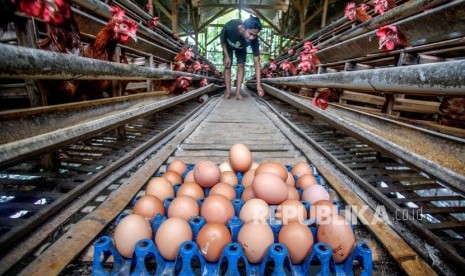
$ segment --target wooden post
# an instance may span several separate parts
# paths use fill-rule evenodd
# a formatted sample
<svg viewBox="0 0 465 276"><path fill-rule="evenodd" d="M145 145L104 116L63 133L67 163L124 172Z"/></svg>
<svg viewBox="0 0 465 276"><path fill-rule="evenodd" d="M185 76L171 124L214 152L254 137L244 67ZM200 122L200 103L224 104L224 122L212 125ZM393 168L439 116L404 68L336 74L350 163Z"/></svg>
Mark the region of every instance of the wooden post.
<svg viewBox="0 0 465 276"><path fill-rule="evenodd" d="M154 60L153 55L150 55L146 61L146 66L148 66L152 68L154 68ZM150 92L154 91L153 80L149 79L147 81L147 91Z"/></svg>
<svg viewBox="0 0 465 276"><path fill-rule="evenodd" d="M326 23L327 16L327 12L329 1L330 0L325 0L324 2L322 18L321 28L325 27Z"/></svg>

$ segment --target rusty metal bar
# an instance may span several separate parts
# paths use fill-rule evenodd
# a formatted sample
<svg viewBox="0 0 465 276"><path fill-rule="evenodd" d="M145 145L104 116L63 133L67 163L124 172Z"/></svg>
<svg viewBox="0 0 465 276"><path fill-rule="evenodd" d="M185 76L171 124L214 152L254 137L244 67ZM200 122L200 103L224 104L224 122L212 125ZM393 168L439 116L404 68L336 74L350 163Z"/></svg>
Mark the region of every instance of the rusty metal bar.
<svg viewBox="0 0 465 276"><path fill-rule="evenodd" d="M347 133L365 142L371 146L402 160L423 171L440 179L460 193L465 194L465 140L422 129L370 114L359 112L355 112L349 109L332 105L325 111L312 106L310 102L284 92L271 86L264 84L263 87L267 93L296 107L321 120L326 122Z"/></svg>
<svg viewBox="0 0 465 276"><path fill-rule="evenodd" d="M206 78L212 81L217 81L220 79L177 71L159 69L141 66L129 65L80 57L69 54L64 54L47 51L9 45L0 44L0 67L2 70L0 73L0 78L11 78L20 79L24 78L45 79L63 79L118 80L125 79L129 80L164 79L174 79L180 76L192 77L194 79L199 79Z"/></svg>
<svg viewBox="0 0 465 276"><path fill-rule="evenodd" d="M0 132L0 134L10 136L7 141L12 141L0 145L0 166L5 166L31 156L35 156L46 152L53 148L58 148L94 134L105 131L119 125L122 125L131 120L165 109L203 94L217 90L221 87L211 84L207 86L182 95L164 100L154 100L150 101L146 99L142 101L139 99L133 102L129 101L118 102L116 103L111 102L97 106L93 106L90 102L88 109L80 108L76 108L68 111L58 112L51 114L46 114L42 118L39 113L38 116L33 116L26 121L32 124L27 126L27 132L21 132L16 141L10 135L16 136L12 133L4 133L8 128L7 124L1 123L0 128L4 128ZM44 122L51 122L46 128L43 126ZM62 118L57 118L61 115L66 115ZM40 123L33 123L34 120Z"/></svg>
<svg viewBox="0 0 465 276"><path fill-rule="evenodd" d="M327 74L309 75L289 77L273 78L266 78L262 79L263 83L273 84L302 86L323 88L328 87L371 92L397 92L405 94L428 95L446 95L465 96L465 60L455 61L390 68L385 68L346 72L340 72Z"/></svg>

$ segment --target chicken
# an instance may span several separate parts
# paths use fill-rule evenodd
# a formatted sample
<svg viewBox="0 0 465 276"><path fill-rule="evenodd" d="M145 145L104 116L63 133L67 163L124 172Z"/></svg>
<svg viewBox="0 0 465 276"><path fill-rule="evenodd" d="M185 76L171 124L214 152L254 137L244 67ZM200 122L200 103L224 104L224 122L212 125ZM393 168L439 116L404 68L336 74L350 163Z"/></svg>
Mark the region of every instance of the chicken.
<svg viewBox="0 0 465 276"><path fill-rule="evenodd" d="M159 21L159 17L154 17L149 20L148 20L147 24L149 28L153 30L154 29L158 27Z"/></svg>
<svg viewBox="0 0 465 276"><path fill-rule="evenodd" d="M379 48L385 51L390 51L396 49L401 49L407 46L407 41L404 35L398 30L396 26L388 25L384 26L382 26L377 29L376 36L378 37L379 41Z"/></svg>
<svg viewBox="0 0 465 276"><path fill-rule="evenodd" d="M198 74L199 74L203 67L203 65L198 61L196 61L190 65L187 69L186 71L189 73Z"/></svg>
<svg viewBox="0 0 465 276"><path fill-rule="evenodd" d="M206 78L202 78L202 79L194 81L193 80L193 85L196 89L197 88L203 87L208 85L208 79Z"/></svg>
<svg viewBox="0 0 465 276"><path fill-rule="evenodd" d="M62 0L44 1L42 17L46 24L46 29L47 37L36 42L40 48L46 50L60 53L71 54L78 56L82 56L82 46L79 29L77 24L73 17L69 3ZM39 82L39 86L46 91L49 104L58 104L72 101L80 82L76 80L44 80Z"/></svg>
<svg viewBox="0 0 465 276"><path fill-rule="evenodd" d="M375 13L382 14L388 10L392 9L392 8L396 7L396 2L395 4L394 0L373 0L374 11Z"/></svg>
<svg viewBox="0 0 465 276"><path fill-rule="evenodd" d="M328 102L337 101L342 93L342 91L338 89L332 88L325 88L325 89L318 91L312 101L313 105L324 110L328 107Z"/></svg>
<svg viewBox="0 0 465 276"><path fill-rule="evenodd" d="M168 94L183 94L187 92L188 92L188 88L192 79L191 77L179 76L176 80L172 81L163 81L162 87L167 93Z"/></svg>
<svg viewBox="0 0 465 276"><path fill-rule="evenodd" d="M176 71L185 71L186 69L186 62L194 57L194 53L191 48L190 48L186 46L186 47L181 50L174 58L174 61L175 65L173 70Z"/></svg>
<svg viewBox="0 0 465 276"><path fill-rule="evenodd" d="M297 68L290 62L286 59L280 65L280 69L282 69L281 74L281 75L285 77L292 76L296 75L297 73Z"/></svg>
<svg viewBox="0 0 465 276"><path fill-rule="evenodd" d="M356 7L354 2L348 2L344 10L345 15L348 19L352 21L363 22L370 20L372 17L366 12L369 7L370 6L364 5L365 6Z"/></svg>
<svg viewBox="0 0 465 276"><path fill-rule="evenodd" d="M113 61L114 52L118 43L124 44L129 42L131 38L137 41L136 33L137 29L136 23L131 20L124 19L124 11L117 7L112 7L110 11L112 12L113 16L109 22L97 35L93 44L85 46L83 50L83 56L89 58L97 59L107 61ZM103 97L103 92L108 89L111 81L101 80L96 81L84 80L80 82L76 97L79 100L85 100L98 99Z"/></svg>
<svg viewBox="0 0 465 276"><path fill-rule="evenodd" d="M442 125L450 126L465 129L465 97L454 97L452 98L443 98L443 99L439 107L439 112L438 123Z"/></svg>

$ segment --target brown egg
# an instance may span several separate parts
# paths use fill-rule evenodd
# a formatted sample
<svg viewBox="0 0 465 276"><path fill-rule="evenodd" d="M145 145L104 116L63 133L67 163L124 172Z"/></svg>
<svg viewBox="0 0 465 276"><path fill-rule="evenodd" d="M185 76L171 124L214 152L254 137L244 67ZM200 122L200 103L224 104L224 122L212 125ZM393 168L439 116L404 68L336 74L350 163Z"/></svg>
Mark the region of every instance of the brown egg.
<svg viewBox="0 0 465 276"><path fill-rule="evenodd" d="M187 169L188 169L186 164L181 160L174 160L173 163L172 161L168 167L167 171L173 171L177 173L182 176Z"/></svg>
<svg viewBox="0 0 465 276"><path fill-rule="evenodd" d="M245 188L243 192L242 191L241 199L245 202L246 202L251 199L255 198L255 194L254 193L253 188L254 187L250 186L246 188Z"/></svg>
<svg viewBox="0 0 465 276"><path fill-rule="evenodd" d="M288 171L288 176L285 182L286 184L287 185L293 187L295 187L295 180L293 175L289 172Z"/></svg>
<svg viewBox="0 0 465 276"><path fill-rule="evenodd" d="M234 172L234 171L229 163L230 162L224 161L226 162L222 162L219 166L220 170L222 173L226 171L230 171Z"/></svg>
<svg viewBox="0 0 465 276"><path fill-rule="evenodd" d="M156 233L155 238L155 243L157 248L164 259L172 261L177 257L179 249L182 243L186 241L191 241L193 236L192 231L187 221L181 218L175 217L171 217L164 221L160 226Z"/></svg>
<svg viewBox="0 0 465 276"><path fill-rule="evenodd" d="M248 200L241 209L239 216L240 219L245 223L250 222L248 221L253 221L256 223L266 223L267 219L271 218L270 217L270 207L264 200L256 198Z"/></svg>
<svg viewBox="0 0 465 276"><path fill-rule="evenodd" d="M183 181L181 175L174 171L165 171L167 172L163 173L161 177L162 177L168 180L172 186L183 183Z"/></svg>
<svg viewBox="0 0 465 276"><path fill-rule="evenodd" d="M194 178L196 183L205 188L207 188L211 187L216 184L220 181L221 172L218 166L214 163L210 161L206 160L202 160L202 161L197 162L195 166L194 167Z"/></svg>
<svg viewBox="0 0 465 276"><path fill-rule="evenodd" d="M231 171L225 171L221 173L220 182L228 184L231 186L237 185L238 183L238 179L235 173Z"/></svg>
<svg viewBox="0 0 465 276"><path fill-rule="evenodd" d="M227 227L223 224L217 223L206 223L201 229L198 234L196 242L198 246L201 253L206 260L210 262L217 262L221 256L223 251L227 244L232 242L231 234Z"/></svg>
<svg viewBox="0 0 465 276"><path fill-rule="evenodd" d="M323 186L319 185L312 185L308 187L302 192L302 197L301 195L302 200L308 201L311 205L318 201L323 200L327 200L329 199L329 195L327 191Z"/></svg>
<svg viewBox="0 0 465 276"><path fill-rule="evenodd" d="M336 263L340 263L346 260L347 258L352 252L355 242L354 234L349 223L341 216L335 216L326 223L320 224L318 225L317 236L317 241L327 243L331 248L333 252L333 257Z"/></svg>
<svg viewBox="0 0 465 276"><path fill-rule="evenodd" d="M288 195L288 191L287 186L283 180L277 175L273 173L268 172L264 172L257 175L255 175L252 186L254 193L256 197L265 200L269 204L280 204L287 199Z"/></svg>
<svg viewBox="0 0 465 276"><path fill-rule="evenodd" d="M307 174L313 174L313 172L311 166L311 165L306 162L300 162L296 164L295 164L292 169L291 171L292 175L297 175L298 178L300 178L300 176Z"/></svg>
<svg viewBox="0 0 465 276"><path fill-rule="evenodd" d="M246 188L252 185L253 180L255 175L255 169L251 169L244 174L242 178L241 184Z"/></svg>
<svg viewBox="0 0 465 276"><path fill-rule="evenodd" d="M207 223L214 222L223 223L221 224L226 224L229 219L233 218L235 213L234 208L232 203L229 199L222 195L217 194L215 195L211 195L206 198L201 208L201 215Z"/></svg>
<svg viewBox="0 0 465 276"><path fill-rule="evenodd" d="M133 209L133 214L138 214L145 218L145 219L150 220L158 214L165 215L165 211L164 206L161 200L158 198L152 195L144 195L138 199L136 204Z"/></svg>
<svg viewBox="0 0 465 276"><path fill-rule="evenodd" d="M152 230L149 222L145 218L140 215L136 214L132 214L123 218L116 227L113 238L116 248L121 255L127 258L131 258L135 249L135 246L138 241L142 239L152 239Z"/></svg>
<svg viewBox="0 0 465 276"><path fill-rule="evenodd" d="M289 200L293 199L296 200L300 200L300 196L299 193L296 188L288 186L287 185L288 191L288 195L287 199Z"/></svg>
<svg viewBox="0 0 465 276"><path fill-rule="evenodd" d="M247 258L251 263L258 263L262 261L266 254L270 245L274 244L274 236L272 230L268 224L257 224L251 221L242 226L238 234L238 242L242 247Z"/></svg>
<svg viewBox="0 0 465 276"><path fill-rule="evenodd" d="M231 166L235 171L246 172L250 167L253 161L251 152L250 151L248 147L242 144L235 144L230 148L229 153L229 162Z"/></svg>
<svg viewBox="0 0 465 276"><path fill-rule="evenodd" d="M300 264L311 254L313 247L314 242L312 233L309 227L296 221L288 223L288 225L284 225L281 229L278 236L278 242L284 244L287 248L292 264Z"/></svg>
<svg viewBox="0 0 465 276"><path fill-rule="evenodd" d="M230 185L225 183L221 183L221 182L212 187L209 193L209 195L219 194L224 196L230 200L232 200L236 198L236 193L235 189Z"/></svg>
<svg viewBox="0 0 465 276"><path fill-rule="evenodd" d="M288 176L288 172L285 166L281 164L274 162L264 162L259 165L255 172L255 176L265 172L272 173L278 175L285 182Z"/></svg>
<svg viewBox="0 0 465 276"><path fill-rule="evenodd" d="M304 174L306 175L302 175L296 182L296 186L302 188L303 190L310 186L319 184L315 177L311 174Z"/></svg>
<svg viewBox="0 0 465 276"><path fill-rule="evenodd" d="M288 199L279 205L276 210L276 214L275 215L276 219L281 220L284 225L285 225L291 222L296 221L303 224L304 222L307 218L307 212L304 205L298 200L290 200Z"/></svg>
<svg viewBox="0 0 465 276"><path fill-rule="evenodd" d="M333 217L338 215L337 207L331 201L327 200L320 200L311 205L308 214L309 219L311 219L317 223L326 223L333 218Z"/></svg>
<svg viewBox="0 0 465 276"><path fill-rule="evenodd" d="M173 200L172 200L169 206L168 213L168 217L179 217L184 219L187 221L191 218L199 215L199 206L196 200L189 196L178 196Z"/></svg>
<svg viewBox="0 0 465 276"><path fill-rule="evenodd" d="M178 190L176 195L179 197L180 196L189 196L196 200L200 200L199 199L204 197L205 195L203 190L201 186L196 183L192 182L186 182L180 186Z"/></svg>
<svg viewBox="0 0 465 276"><path fill-rule="evenodd" d="M184 183L191 182L191 183L195 183L194 175L194 171L192 170L190 171L189 171L186 175L184 179Z"/></svg>
<svg viewBox="0 0 465 276"><path fill-rule="evenodd" d="M160 177L156 177L151 179L147 185L146 190L146 194L148 195L152 195L158 198L163 202L167 197L174 197L175 193L174 194L174 189L168 180L164 178Z"/></svg>

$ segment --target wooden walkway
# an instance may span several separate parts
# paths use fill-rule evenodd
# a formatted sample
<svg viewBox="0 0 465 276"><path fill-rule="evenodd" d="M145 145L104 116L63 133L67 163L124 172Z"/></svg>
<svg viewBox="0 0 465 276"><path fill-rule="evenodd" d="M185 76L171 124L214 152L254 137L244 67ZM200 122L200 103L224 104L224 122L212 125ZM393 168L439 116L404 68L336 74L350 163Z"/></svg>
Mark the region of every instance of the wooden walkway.
<svg viewBox="0 0 465 276"><path fill-rule="evenodd" d="M203 120L189 137L183 141L168 162L172 162L175 159L181 159L187 163L195 163L200 160L205 159L218 163L228 160L229 147L237 143L242 143L249 147L252 153L255 162L270 161L274 161L288 165L292 165L298 162L306 160L304 156L289 141L280 130L274 124L258 107L261 103L253 97L248 96L242 101L231 99L226 100L222 98L216 99L211 103L216 105L210 114Z"/></svg>

